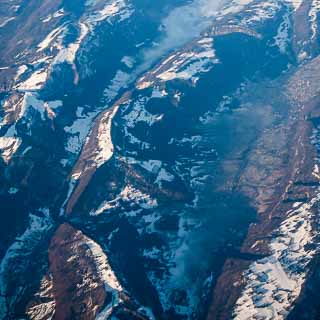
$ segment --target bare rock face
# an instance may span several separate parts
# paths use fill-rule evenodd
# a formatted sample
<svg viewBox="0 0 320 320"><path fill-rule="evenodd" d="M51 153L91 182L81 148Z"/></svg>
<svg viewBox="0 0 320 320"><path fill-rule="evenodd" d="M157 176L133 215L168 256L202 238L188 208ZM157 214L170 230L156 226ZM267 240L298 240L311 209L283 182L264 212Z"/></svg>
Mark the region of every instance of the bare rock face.
<svg viewBox="0 0 320 320"><path fill-rule="evenodd" d="M128 319L146 319L146 310L133 301L123 289L109 263L108 258L99 245L69 224L64 222L56 231L51 240L48 253L49 259L49 269L46 275L41 279L39 288L27 306L26 313L30 319L36 320L53 319L96 319L98 316L103 319L107 318L114 315Z"/></svg>
<svg viewBox="0 0 320 320"><path fill-rule="evenodd" d="M49 249L49 253L50 273L52 274L53 290L53 295L55 300L56 308L54 319L94 319L97 314L102 308L106 299L106 292L102 281L98 274L97 269L86 241L88 240L81 231L75 229L68 224L63 224L58 229L51 242Z"/></svg>
<svg viewBox="0 0 320 320"><path fill-rule="evenodd" d="M46 274L41 281L39 290L35 295L33 300L29 303L27 308L26 313L30 318L35 320L40 319L48 320L46 319L52 319L55 313L55 309L56 305L55 300L53 293L53 284L52 277L50 274Z"/></svg>

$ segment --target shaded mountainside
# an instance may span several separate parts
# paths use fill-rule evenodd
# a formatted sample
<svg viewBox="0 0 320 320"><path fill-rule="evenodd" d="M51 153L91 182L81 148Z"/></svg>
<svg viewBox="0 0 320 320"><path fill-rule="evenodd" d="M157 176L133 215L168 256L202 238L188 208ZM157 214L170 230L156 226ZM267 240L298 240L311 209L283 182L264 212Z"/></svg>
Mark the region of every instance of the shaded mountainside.
<svg viewBox="0 0 320 320"><path fill-rule="evenodd" d="M318 0L284 1L270 0L188 1L180 0L152 3L140 0L33 1L13 0L0 3L0 100L0 199L1 203L0 252L0 319L7 319L286 319L317 319L319 312L317 295L319 259L318 255L319 151L319 125L320 73Z"/></svg>

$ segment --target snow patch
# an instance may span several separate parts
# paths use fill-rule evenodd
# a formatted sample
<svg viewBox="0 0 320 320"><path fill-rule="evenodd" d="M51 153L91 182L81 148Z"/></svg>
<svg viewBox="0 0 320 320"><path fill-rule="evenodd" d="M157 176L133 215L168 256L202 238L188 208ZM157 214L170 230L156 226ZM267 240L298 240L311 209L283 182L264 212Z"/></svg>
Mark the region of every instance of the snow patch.
<svg viewBox="0 0 320 320"><path fill-rule="evenodd" d="M50 22L52 19L60 17L64 15L64 10L63 8L59 10L54 13L49 15L41 21L44 23Z"/></svg>
<svg viewBox="0 0 320 320"><path fill-rule="evenodd" d="M53 61L53 65L60 64L64 62L65 62L69 63L73 65L75 61L76 55L79 49L82 42L89 32L89 30L88 26L84 23L80 23L80 34L78 38L75 42L69 44L66 48L62 48L56 56Z"/></svg>
<svg viewBox="0 0 320 320"><path fill-rule="evenodd" d="M30 259L34 249L53 226L53 223L48 209L40 209L43 214L43 217L31 214L29 216L29 226L22 235L18 236L13 244L7 250L1 262L0 267L0 319L6 318L6 314L8 310L15 302L19 295L19 285L17 277L25 272L27 265L27 261ZM11 291L14 287L16 289L13 295ZM16 270L13 275L12 270ZM10 289L10 294L7 293Z"/></svg>
<svg viewBox="0 0 320 320"><path fill-rule="evenodd" d="M168 69L161 73L156 77L164 81L168 81L176 79L188 80L197 79L195 76L201 73L207 72L211 69L213 64L219 62L215 57L215 52L210 46L206 44L206 50L198 52L187 52L179 55L178 59L174 59L173 65Z"/></svg>
<svg viewBox="0 0 320 320"><path fill-rule="evenodd" d="M117 112L119 107L117 106L111 110L105 113L101 119L98 131L98 151L96 155L95 156L94 160L97 166L98 167L99 167L105 163L112 157L114 150L114 146L113 146L111 133L112 121Z"/></svg>
<svg viewBox="0 0 320 320"><path fill-rule="evenodd" d="M15 125L13 125L8 129L6 134L0 137L0 146L1 156L6 164L8 164L18 149L22 142L22 141L17 135Z"/></svg>
<svg viewBox="0 0 320 320"><path fill-rule="evenodd" d="M128 203L133 205L137 205L139 207L143 209L151 209L157 207L157 201L147 194L134 187L131 185L127 185L115 199L103 202L96 211L89 212L93 216L99 215L105 211L115 208L119 208L122 202Z"/></svg>
<svg viewBox="0 0 320 320"><path fill-rule="evenodd" d="M140 98L134 102L132 109L129 113L123 116L123 118L126 122L126 126L130 128L134 128L137 122L143 122L150 126L151 126L155 123L161 121L163 114L159 115L156 115L152 114L146 110L145 111L144 105L146 105L149 100L149 98Z"/></svg>
<svg viewBox="0 0 320 320"><path fill-rule="evenodd" d="M21 83L16 86L16 89L20 91L35 91L40 90L43 86L47 79L48 70L46 68L42 68L32 73L30 77L28 79Z"/></svg>
<svg viewBox="0 0 320 320"><path fill-rule="evenodd" d="M121 60L121 62L125 64L127 67L131 69L131 67L132 69L135 63L135 59L132 57L128 56L124 56Z"/></svg>
<svg viewBox="0 0 320 320"><path fill-rule="evenodd" d="M106 100L106 102L109 102L115 98L118 94L121 89L123 89L127 88L131 80L131 76L127 73L123 71L119 70L118 70L114 77L111 81L110 85L105 89L103 94Z"/></svg>
<svg viewBox="0 0 320 320"><path fill-rule="evenodd" d="M37 47L38 47L37 52L40 52L48 48L49 46L55 38L65 30L63 27L59 26L50 32L43 41L39 43Z"/></svg>
<svg viewBox="0 0 320 320"><path fill-rule="evenodd" d="M110 315L115 307L118 306L121 301L120 293L124 290L123 289L116 276L109 263L108 257L103 251L101 247L94 241L86 237L86 243L93 256L96 266L99 275L104 284L106 292L112 293L112 297L110 303L97 315L96 319L99 320L107 319Z"/></svg>
<svg viewBox="0 0 320 320"><path fill-rule="evenodd" d="M71 126L65 126L64 131L70 135L67 141L65 148L68 152L76 154L80 152L82 146L90 130L93 118L96 116L96 112L91 112L85 113L83 107L78 107L76 114L76 119Z"/></svg>
<svg viewBox="0 0 320 320"><path fill-rule="evenodd" d="M251 265L245 276L247 284L236 304L234 315L235 319L240 320L253 319L259 315L263 315L265 319L284 319L292 307L294 302L298 297L307 274L307 266L316 252L312 249L308 248L307 245L312 243L314 235L312 229L311 221L313 216L312 209L320 200L320 193L308 202L290 211L287 218L281 225L270 245L272 253L269 257L259 260Z"/></svg>
<svg viewBox="0 0 320 320"><path fill-rule="evenodd" d="M311 40L313 40L316 38L318 30L318 23L317 21L318 15L320 8L320 0L313 0L311 5L311 9L309 12L309 16L311 24L311 30L312 34L311 36Z"/></svg>
<svg viewBox="0 0 320 320"><path fill-rule="evenodd" d="M151 98L162 98L168 96L168 93L164 89L160 91L161 90L157 87L154 87L153 89Z"/></svg>
<svg viewBox="0 0 320 320"><path fill-rule="evenodd" d="M10 194L16 194L19 190L19 189L12 187L8 190L9 195Z"/></svg>
<svg viewBox="0 0 320 320"><path fill-rule="evenodd" d="M283 19L282 23L280 24L278 29L277 34L274 38L274 43L279 49L282 54L286 53L288 45L289 37L289 31L291 27L290 19L290 15L288 11L284 16Z"/></svg>

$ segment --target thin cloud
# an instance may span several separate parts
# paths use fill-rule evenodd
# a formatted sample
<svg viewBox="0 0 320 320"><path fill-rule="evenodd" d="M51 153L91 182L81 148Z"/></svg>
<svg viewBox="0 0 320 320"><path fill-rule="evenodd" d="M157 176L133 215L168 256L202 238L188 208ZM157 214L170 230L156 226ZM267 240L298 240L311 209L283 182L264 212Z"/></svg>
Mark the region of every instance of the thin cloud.
<svg viewBox="0 0 320 320"><path fill-rule="evenodd" d="M173 9L170 13L163 21L161 26L164 32L163 36L159 40L157 44L153 47L143 51L143 63L137 72L141 72L145 70L157 60L170 51L184 44L200 35L201 32L212 23L212 19L223 1L221 0L196 0L189 4L181 7Z"/></svg>

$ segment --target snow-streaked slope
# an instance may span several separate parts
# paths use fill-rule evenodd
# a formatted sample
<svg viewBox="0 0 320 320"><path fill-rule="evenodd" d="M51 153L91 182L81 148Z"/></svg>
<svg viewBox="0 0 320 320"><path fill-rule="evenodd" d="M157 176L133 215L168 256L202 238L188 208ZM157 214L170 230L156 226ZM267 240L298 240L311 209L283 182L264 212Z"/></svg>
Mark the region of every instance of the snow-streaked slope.
<svg viewBox="0 0 320 320"><path fill-rule="evenodd" d="M280 227L275 233L270 245L272 255L257 261L251 265L245 276L247 284L241 296L237 302L234 314L234 318L238 320L244 320L255 319L260 316L264 316L264 319L284 319L292 307L294 302L298 297L307 274L306 268L316 252L312 249L308 249L308 244L312 244L314 236L311 224L313 214L312 209L320 201L320 190L318 190L318 195L307 203L294 205L292 210L288 212L288 216L283 222Z"/></svg>

